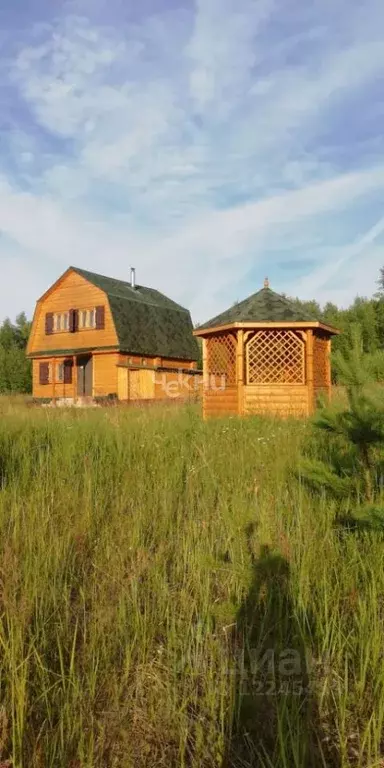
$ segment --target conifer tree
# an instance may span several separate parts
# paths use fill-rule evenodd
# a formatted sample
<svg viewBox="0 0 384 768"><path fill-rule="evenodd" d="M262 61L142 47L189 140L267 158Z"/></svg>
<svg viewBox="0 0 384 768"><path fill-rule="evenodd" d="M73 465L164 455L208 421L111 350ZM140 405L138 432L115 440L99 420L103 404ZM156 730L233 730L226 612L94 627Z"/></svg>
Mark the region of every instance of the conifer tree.
<svg viewBox="0 0 384 768"><path fill-rule="evenodd" d="M300 469L300 473L305 482L318 492L325 490L337 500L339 511L345 513L346 508L350 510L355 518L363 518L368 523L384 526L384 501L382 491L382 480L384 472L384 393L382 387L374 384L364 361L362 331L358 324L351 328L347 353L336 352L335 363L338 369L339 379L345 386L347 404L341 407L330 406L323 408L314 420L315 432L325 434L325 440L317 440L317 448L311 456L304 458Z"/></svg>

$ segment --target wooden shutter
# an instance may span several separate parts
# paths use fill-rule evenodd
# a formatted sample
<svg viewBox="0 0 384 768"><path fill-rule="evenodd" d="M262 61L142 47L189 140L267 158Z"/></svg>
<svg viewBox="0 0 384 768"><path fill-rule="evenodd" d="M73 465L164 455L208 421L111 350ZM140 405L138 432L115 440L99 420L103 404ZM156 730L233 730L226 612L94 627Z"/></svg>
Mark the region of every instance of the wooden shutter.
<svg viewBox="0 0 384 768"><path fill-rule="evenodd" d="M95 323L96 329L104 329L105 327L105 310L104 306L97 306L96 309L96 321Z"/></svg>
<svg viewBox="0 0 384 768"><path fill-rule="evenodd" d="M72 309L69 312L69 331L73 333L77 331L78 329L78 310Z"/></svg>
<svg viewBox="0 0 384 768"><path fill-rule="evenodd" d="M42 361L39 365L39 382L41 385L50 383L49 382L49 363L43 362Z"/></svg>
<svg viewBox="0 0 384 768"><path fill-rule="evenodd" d="M64 363L64 379L63 379L65 384L71 384L72 382L72 368L73 364L71 360L66 360Z"/></svg>
<svg viewBox="0 0 384 768"><path fill-rule="evenodd" d="M46 313L45 318L45 333L48 335L53 333L54 329L54 315L51 311L50 313Z"/></svg>

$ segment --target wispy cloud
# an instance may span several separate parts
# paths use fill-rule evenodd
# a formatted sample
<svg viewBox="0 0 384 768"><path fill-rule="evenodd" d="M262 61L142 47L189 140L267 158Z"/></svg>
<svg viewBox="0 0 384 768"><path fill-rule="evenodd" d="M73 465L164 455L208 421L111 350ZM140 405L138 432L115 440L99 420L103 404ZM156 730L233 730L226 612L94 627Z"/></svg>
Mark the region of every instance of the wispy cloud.
<svg viewBox="0 0 384 768"><path fill-rule="evenodd" d="M71 262L124 277L131 262L136 262L140 279L161 288L191 307L196 320L202 320L259 287L266 270L277 290L346 302L361 290L372 293L381 256L374 222L381 217L380 202L384 178L383 144L376 118L383 105L380 86L384 55L379 33L384 11L378 2L370 0L364 11L344 0L336 5L318 0L306 8L296 0L287 4L279 0L198 0L183 7L164 2L161 12L146 11L128 19L117 0L112 0L105 21L99 8L73 2L67 12L24 33L19 50L8 57L2 84L12 118L3 134L6 151L0 164L0 228L6 236L0 242L0 259L7 263L7 281L17 286L20 260L39 278L31 286L29 306L43 289ZM5 313L19 310L6 285L0 291ZM357 248L364 246L364 282L359 277Z"/></svg>

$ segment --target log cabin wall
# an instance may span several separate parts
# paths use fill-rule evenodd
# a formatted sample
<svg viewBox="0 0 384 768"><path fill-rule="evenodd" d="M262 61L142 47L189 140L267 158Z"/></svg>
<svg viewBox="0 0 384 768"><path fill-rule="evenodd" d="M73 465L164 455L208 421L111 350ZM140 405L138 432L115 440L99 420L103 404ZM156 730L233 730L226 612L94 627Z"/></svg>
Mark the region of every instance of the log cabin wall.
<svg viewBox="0 0 384 768"><path fill-rule="evenodd" d="M270 413L274 415L285 417L294 416L307 416L309 412L308 401L308 390L306 385L297 385L271 384L266 386L258 385L244 386L244 413L249 415Z"/></svg>

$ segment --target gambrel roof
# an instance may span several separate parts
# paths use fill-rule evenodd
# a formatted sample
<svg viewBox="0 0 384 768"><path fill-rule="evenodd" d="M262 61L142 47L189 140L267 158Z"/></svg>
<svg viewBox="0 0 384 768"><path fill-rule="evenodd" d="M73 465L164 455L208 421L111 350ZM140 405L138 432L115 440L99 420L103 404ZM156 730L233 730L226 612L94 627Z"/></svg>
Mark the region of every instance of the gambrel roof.
<svg viewBox="0 0 384 768"><path fill-rule="evenodd" d="M190 312L157 290L139 285L132 287L131 283L101 275L90 271L75 267L69 267L66 271L38 300L37 307L47 296L58 288L63 280L69 273L74 272L105 293L111 312L118 343L112 346L104 346L100 336L100 345L87 348L87 352L101 350L108 351L117 350L134 355L169 358L188 361L197 361L199 357L199 349L197 341L193 335L193 328ZM76 354L80 349L76 346L70 349L45 350L41 349L27 352L32 356L51 354ZM73 342L77 341L74 335Z"/></svg>
<svg viewBox="0 0 384 768"><path fill-rule="evenodd" d="M108 298L119 342L120 350L134 354L166 357L191 361L198 359L198 347L193 335L193 328L190 312L157 290L139 285L132 287L131 283L101 275L72 266L71 269L88 281L105 292Z"/></svg>

